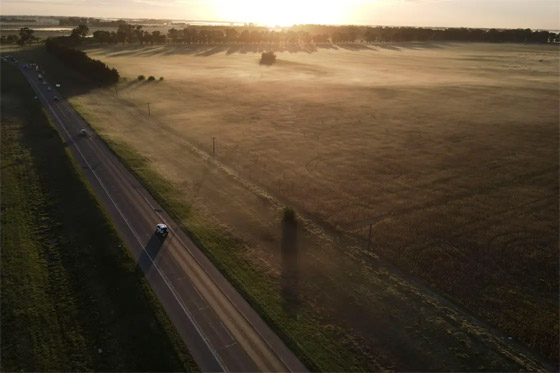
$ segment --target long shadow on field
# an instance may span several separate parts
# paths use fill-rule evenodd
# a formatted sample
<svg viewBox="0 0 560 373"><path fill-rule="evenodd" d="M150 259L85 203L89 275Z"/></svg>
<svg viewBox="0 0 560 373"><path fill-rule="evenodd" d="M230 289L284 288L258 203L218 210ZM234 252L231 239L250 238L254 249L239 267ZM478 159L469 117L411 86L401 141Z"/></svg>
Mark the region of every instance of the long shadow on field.
<svg viewBox="0 0 560 373"><path fill-rule="evenodd" d="M296 315L301 301L298 295L299 281L300 276L298 258L299 247L298 238L298 222L294 220L282 221L282 237L281 242L282 264L282 273L281 277L282 295L284 299L284 307L288 314Z"/></svg>
<svg viewBox="0 0 560 373"><path fill-rule="evenodd" d="M88 48L84 51L103 53L104 49L107 51L106 56L111 57L141 56L176 55L194 55L204 57L210 56L221 53L225 53L226 55L239 54L260 53L272 50L276 52L303 53L311 54L323 50L332 50L343 49L355 51L371 51L376 50L375 46L358 43L341 45L328 43L322 44L279 44L257 43L253 44L247 43L231 43L227 44L203 44L197 45L171 44L151 46L139 45L116 45Z"/></svg>
<svg viewBox="0 0 560 373"><path fill-rule="evenodd" d="M216 44L193 44L189 45L181 44L149 45L124 45L98 46L86 49L86 52L90 51L103 52L107 47L107 57L140 56L175 55L194 55L204 57L210 56L221 53L228 55L237 54L260 53L272 50L276 52L303 53L311 54L323 49L341 49L353 51L376 51L378 48L399 51L402 49L440 49L448 43L442 42L401 42L399 43L381 43L369 44L359 43L337 44L326 43L322 44L280 44L258 43L238 43Z"/></svg>
<svg viewBox="0 0 560 373"><path fill-rule="evenodd" d="M139 258L138 263L139 267L146 273L150 270L153 265L156 258L164 244L166 237L161 237L154 234L153 235L145 246Z"/></svg>
<svg viewBox="0 0 560 373"><path fill-rule="evenodd" d="M360 44L337 44L336 46L341 49L343 49L353 51L371 50L375 50L377 49L371 46L372 45Z"/></svg>
<svg viewBox="0 0 560 373"><path fill-rule="evenodd" d="M114 89L114 85L101 84L85 75L74 70L59 59L46 51L43 45L16 50L10 54L17 58L20 64L33 62L38 64L44 76L44 80L48 84L41 87L46 96L56 95L63 98L68 98L85 94L95 89L104 88ZM45 92L46 86L53 86L53 92ZM60 88L54 88L54 84L60 84ZM28 73L33 72L30 70L24 70Z"/></svg>

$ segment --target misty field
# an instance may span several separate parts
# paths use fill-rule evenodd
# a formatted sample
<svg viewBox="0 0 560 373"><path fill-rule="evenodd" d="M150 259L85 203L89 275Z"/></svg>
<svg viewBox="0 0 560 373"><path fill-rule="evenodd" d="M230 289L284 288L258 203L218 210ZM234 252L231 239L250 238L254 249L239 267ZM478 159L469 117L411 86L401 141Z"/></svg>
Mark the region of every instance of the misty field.
<svg viewBox="0 0 560 373"><path fill-rule="evenodd" d="M559 118L558 47L546 45L412 43L408 44L332 46L309 50L276 50L277 63L271 66L258 65L261 51L257 46L118 46L86 49L88 55L116 68L124 79L116 89L67 89L66 94L86 119L109 141L140 154L145 165L175 187L189 203L244 242L242 258L272 278L281 278L279 207L290 204L310 222L302 244L300 296L321 310L322 316L351 330L371 354L368 369L427 370L511 370L536 368L511 357L508 335L553 360L558 361L558 128ZM399 279L410 275L461 306L459 311L450 311L444 299L427 301ZM502 337L488 337L482 326L467 328L469 312L505 333ZM150 82L135 79L140 74L165 80ZM403 273L395 275L391 268L379 263L392 263ZM370 251L365 239L372 223ZM212 159L214 137L216 156Z"/></svg>

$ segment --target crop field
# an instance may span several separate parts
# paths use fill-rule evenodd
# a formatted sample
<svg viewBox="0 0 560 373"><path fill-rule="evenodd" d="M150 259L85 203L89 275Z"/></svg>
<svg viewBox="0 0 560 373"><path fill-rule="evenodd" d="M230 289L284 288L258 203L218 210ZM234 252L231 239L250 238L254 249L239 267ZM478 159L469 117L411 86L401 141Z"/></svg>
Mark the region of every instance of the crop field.
<svg viewBox="0 0 560 373"><path fill-rule="evenodd" d="M137 160L137 174L149 169L175 190L170 198L179 199L242 242L242 248L211 252L218 262L234 264L227 268L249 295L258 293L257 284L245 282L234 267L249 266L278 286L277 296L286 300L280 246L279 211L283 205L291 205L304 217L297 294L299 311L310 308L328 331L340 327L348 333L347 345L360 346L366 370L499 370L538 369L558 362L558 97L558 47L503 44L412 44L332 46L308 50L293 48L277 51L278 62L271 66L259 65L259 46L112 46L86 49L88 55L118 69L124 80L114 89L86 89L73 77L64 82L67 97L87 120L116 148ZM136 80L140 74L157 78L154 82ZM51 63L51 74L60 74L60 67ZM371 243L366 242L371 223Z"/></svg>

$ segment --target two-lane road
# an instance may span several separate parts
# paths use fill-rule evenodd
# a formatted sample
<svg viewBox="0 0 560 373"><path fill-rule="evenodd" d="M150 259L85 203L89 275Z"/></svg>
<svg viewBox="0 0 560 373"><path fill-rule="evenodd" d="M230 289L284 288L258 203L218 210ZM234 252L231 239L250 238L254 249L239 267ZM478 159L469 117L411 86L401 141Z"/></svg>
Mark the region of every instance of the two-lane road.
<svg viewBox="0 0 560 373"><path fill-rule="evenodd" d="M191 353L203 371L306 371L305 367L184 233L106 145L83 120L50 83L51 91L38 79L36 71L20 68L82 168L87 179L122 236ZM155 224L165 222L170 228L170 234L163 240L154 235ZM86 129L88 136L79 136L80 129ZM60 101L54 101L55 94Z"/></svg>

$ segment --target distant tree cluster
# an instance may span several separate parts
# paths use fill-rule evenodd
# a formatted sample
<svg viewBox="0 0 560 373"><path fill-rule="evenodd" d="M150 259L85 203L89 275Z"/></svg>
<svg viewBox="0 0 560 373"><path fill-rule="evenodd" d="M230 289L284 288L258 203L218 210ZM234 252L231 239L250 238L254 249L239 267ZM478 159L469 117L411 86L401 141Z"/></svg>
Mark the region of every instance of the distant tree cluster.
<svg viewBox="0 0 560 373"><path fill-rule="evenodd" d="M261 27L237 28L196 27L172 28L165 35L158 31L149 32L144 30L141 25L132 25L125 23L120 23L116 32L102 31L94 31L92 42L106 43L175 44L222 44L227 43L276 45L281 44L337 44L354 43L358 41L371 43L378 42L437 41L509 42L540 43L560 42L560 35L546 31L533 31L529 29L522 29L510 30L457 28L437 29L409 27L371 27L349 26L316 26L312 25L296 26L280 32Z"/></svg>
<svg viewBox="0 0 560 373"><path fill-rule="evenodd" d="M0 38L0 44L16 44L19 39L20 38L16 35L12 34L8 35L2 35Z"/></svg>
<svg viewBox="0 0 560 373"><path fill-rule="evenodd" d="M241 32L234 28L218 29L188 27L181 29L172 28L168 30L167 34L163 34L159 31L147 32L139 25L121 24L116 32L102 31L94 31L92 41L103 43L121 43L160 44L170 43L175 44L212 44L235 43L245 44L252 43L256 44L258 43L277 44L281 43L296 44L302 43L305 44L314 43L319 44L326 43L330 43L329 35L312 35L303 31L284 31L280 32L270 31L264 28L243 29Z"/></svg>
<svg viewBox="0 0 560 373"><path fill-rule="evenodd" d="M16 43L20 45L23 45L35 43L39 41L39 39L33 35L35 31L27 27L22 27L19 32L19 37L16 35L2 35L0 38L0 44L11 44Z"/></svg>
<svg viewBox="0 0 560 373"><path fill-rule="evenodd" d="M127 43L154 44L162 44L166 42L166 36L157 31L149 32L142 30L142 26L135 26L128 24L120 24L116 32L112 31L112 32L100 30L93 32L93 41L103 43Z"/></svg>
<svg viewBox="0 0 560 373"><path fill-rule="evenodd" d="M27 24L31 23L35 23L38 22L34 19L15 18L5 17L0 17L0 22L5 23L23 23Z"/></svg>
<svg viewBox="0 0 560 373"><path fill-rule="evenodd" d="M503 42L526 43L541 43L558 42L559 34L552 33L547 31L533 31L530 29L511 29L501 30L493 29L485 30L481 29L463 28L432 29L428 28L400 27L368 27L363 34L364 41L369 42L396 42L419 41L457 41L480 42Z"/></svg>
<svg viewBox="0 0 560 373"><path fill-rule="evenodd" d="M59 26L73 26L84 25L88 24L88 18L82 17L66 17L68 18L63 18L59 19Z"/></svg>
<svg viewBox="0 0 560 373"><path fill-rule="evenodd" d="M86 53L75 48L83 39L87 33L87 26L81 26L73 30L72 35L67 37L59 37L47 39L45 46L48 52L56 56L66 64L71 67L87 76L91 79L104 84L118 83L119 79L119 74L117 70L109 68L105 63L88 57Z"/></svg>
<svg viewBox="0 0 560 373"><path fill-rule="evenodd" d="M111 20L105 20L97 18L79 17L64 17L59 19L59 26L74 26L85 25L97 27L117 27L122 24L127 24L127 22L121 19L113 21ZM161 24L159 25L167 24L170 20L158 19L143 19L141 23L150 24Z"/></svg>

